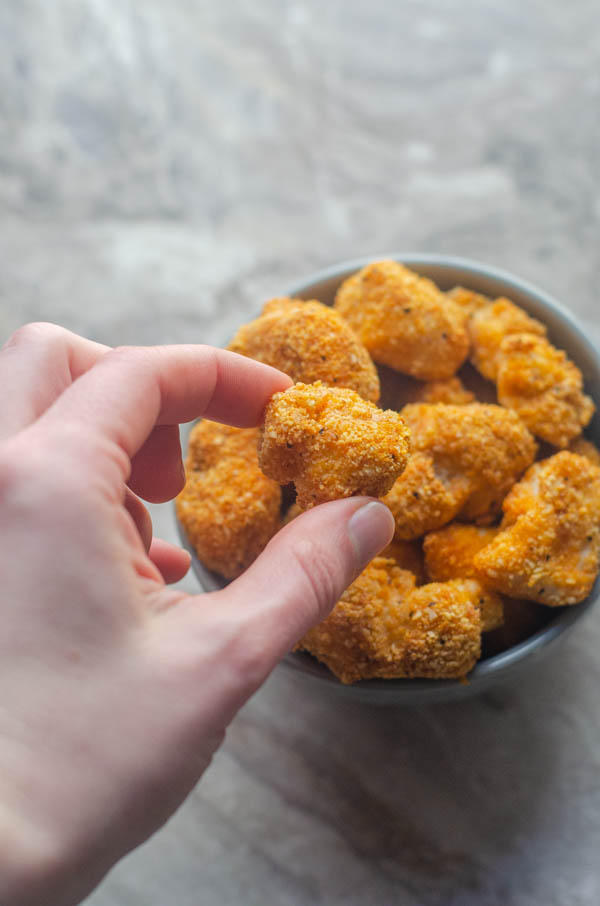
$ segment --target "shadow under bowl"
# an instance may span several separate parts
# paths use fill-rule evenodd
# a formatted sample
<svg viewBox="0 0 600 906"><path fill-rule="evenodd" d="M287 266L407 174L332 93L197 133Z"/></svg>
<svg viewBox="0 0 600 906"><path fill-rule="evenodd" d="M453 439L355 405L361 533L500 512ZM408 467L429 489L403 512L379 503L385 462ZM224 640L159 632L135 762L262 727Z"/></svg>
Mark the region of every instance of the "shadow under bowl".
<svg viewBox="0 0 600 906"><path fill-rule="evenodd" d="M550 341L566 352L582 371L587 391L600 409L600 355L570 312L545 292L509 273L480 263L460 258L408 252L374 256L342 263L318 272L288 288L286 295L306 299L316 299L331 306L341 282L371 261L391 258L431 279L444 291L458 285L492 297L506 296L547 325ZM423 679L365 680L350 686L340 683L327 668L307 653L289 653L281 663L302 680L308 680L318 690L376 704L415 705L462 699L484 691L546 655L592 607L600 594L600 582L596 582L589 597L579 604L557 609L549 609L546 624L525 640L502 652L480 660L465 680L427 680ZM191 555L194 572L205 592L225 587L226 581L205 568L189 544L182 527L177 523L182 542ZM600 419L596 414L585 435L600 447Z"/></svg>

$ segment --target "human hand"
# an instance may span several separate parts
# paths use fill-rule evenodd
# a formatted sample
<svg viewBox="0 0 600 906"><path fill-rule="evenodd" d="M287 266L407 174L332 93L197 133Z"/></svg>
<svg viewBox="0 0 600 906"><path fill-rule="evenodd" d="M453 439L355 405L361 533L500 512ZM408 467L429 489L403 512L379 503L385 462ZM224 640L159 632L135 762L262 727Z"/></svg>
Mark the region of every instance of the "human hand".
<svg viewBox="0 0 600 906"><path fill-rule="evenodd" d="M0 613L0 902L6 906L77 904L122 855L145 840L172 814L205 770L232 717L295 642L328 612L343 590L390 539L394 523L386 507L362 497L333 502L309 511L282 530L245 574L221 592L190 597L164 584L182 577L190 563L187 553L163 542L151 542L151 520L140 498L156 502L170 500L184 484L177 425L202 415L242 427L258 424L269 397L291 383L282 373L235 354L200 346L109 349L51 325L37 324L19 330L0 352L0 385L5 389L0 418L0 568L4 583Z"/></svg>

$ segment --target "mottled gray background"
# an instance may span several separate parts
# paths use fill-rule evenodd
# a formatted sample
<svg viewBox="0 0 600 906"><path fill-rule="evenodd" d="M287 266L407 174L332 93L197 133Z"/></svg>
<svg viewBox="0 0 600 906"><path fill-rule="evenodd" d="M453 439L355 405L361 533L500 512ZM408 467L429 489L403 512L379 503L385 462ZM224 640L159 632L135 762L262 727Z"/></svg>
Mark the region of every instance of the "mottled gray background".
<svg viewBox="0 0 600 906"><path fill-rule="evenodd" d="M49 319L109 344L196 341L222 343L261 303L313 269L347 258L397 249L454 253L505 267L550 291L572 308L598 342L600 87L600 16L597 0L410 0L292 0L197 2L181 0L3 0L0 4L0 337L29 319ZM296 906L373 903L412 906L590 906L600 903L598 848L600 825L599 614L526 679L470 703L394 711L322 699L279 670L241 713L206 778L166 829L115 869L89 901L90 906ZM171 512L153 508L160 531L174 539Z"/></svg>

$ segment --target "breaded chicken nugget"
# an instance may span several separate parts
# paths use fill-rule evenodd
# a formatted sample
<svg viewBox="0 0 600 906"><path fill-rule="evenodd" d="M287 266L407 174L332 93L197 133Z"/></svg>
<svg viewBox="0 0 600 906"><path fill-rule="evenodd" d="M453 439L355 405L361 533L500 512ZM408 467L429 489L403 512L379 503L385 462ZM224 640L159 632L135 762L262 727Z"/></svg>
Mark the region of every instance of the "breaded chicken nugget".
<svg viewBox="0 0 600 906"><path fill-rule="evenodd" d="M441 403L457 405L466 405L476 400L475 394L465 387L459 377L455 377L445 380L433 381L425 382L417 391L415 395L415 401L427 403Z"/></svg>
<svg viewBox="0 0 600 906"><path fill-rule="evenodd" d="M329 616L320 624L305 635L299 646L320 660L345 684L376 677L395 678L461 678L473 668L480 654L480 616L476 604L478 584L470 581L438 582L415 589L413 574L397 567L393 560L377 557L372 562L346 591Z"/></svg>
<svg viewBox="0 0 600 906"><path fill-rule="evenodd" d="M476 577L473 561L475 555L492 541L498 532L498 528L453 523L437 531L429 533L424 539L423 548L427 572L431 581L446 581L452 579L472 579ZM478 604L481 614L482 631L487 632L496 629L503 624L504 616L503 599L480 582L480 593Z"/></svg>
<svg viewBox="0 0 600 906"><path fill-rule="evenodd" d="M361 494L379 496L384 495L405 467L409 453L409 433L400 415L390 410L381 410L351 390L330 388L319 382L309 385L300 383L283 392L276 393L267 406L259 444L259 463L265 474L280 483L295 482L299 507L304 509L329 500Z"/></svg>
<svg viewBox="0 0 600 906"><path fill-rule="evenodd" d="M336 295L335 308L344 317L376 362L388 365L402 372L424 380L437 380L452 377L467 356L469 343L466 327L467 313L441 292L431 280L420 276L397 262L386 260L372 263L343 282Z"/></svg>
<svg viewBox="0 0 600 906"><path fill-rule="evenodd" d="M440 527L458 516L462 519L491 518L499 509L502 500L514 482L535 459L536 443L516 414L502 407L491 404L473 403L461 406L438 404L415 404L404 407L402 415L411 432L412 455L407 468L384 499L396 519L396 538L409 540Z"/></svg>
<svg viewBox="0 0 600 906"><path fill-rule="evenodd" d="M258 555L280 526L281 489L277 483L265 477L259 468L257 456L258 429L237 429L204 420L193 427L190 437L186 486L176 500L177 516L198 556L207 568L228 579L239 575Z"/></svg>
<svg viewBox="0 0 600 906"><path fill-rule="evenodd" d="M433 458L428 452L417 452L411 454L406 468L400 479L397 480L383 500L393 514L396 524L394 540L411 541L451 521L457 514L468 495L469 486L468 479L460 473L456 475L450 474L443 469L438 472Z"/></svg>
<svg viewBox="0 0 600 906"><path fill-rule="evenodd" d="M186 463L186 471L204 471L219 463L223 459L231 457L241 457L257 465L258 428L241 429L203 419L195 424L189 433Z"/></svg>
<svg viewBox="0 0 600 906"><path fill-rule="evenodd" d="M564 451L533 465L507 496L503 504L504 516L500 531L493 541L474 557L475 575L495 591L514 597L527 599L551 606L558 606L577 603L588 595L597 576L600 547L600 469L584 457Z"/></svg>
<svg viewBox="0 0 600 906"><path fill-rule="evenodd" d="M497 362L497 389L499 402L504 406L515 410L533 434L557 447L566 448L572 440L579 435L591 419L595 409L593 401L583 393L583 378L580 369L569 360L564 352L555 348L543 337L522 333L506 337L501 344Z"/></svg>
<svg viewBox="0 0 600 906"><path fill-rule="evenodd" d="M466 311L468 315L472 315L476 311L491 304L492 300L491 298L460 286L457 286L447 292L447 296L456 304Z"/></svg>
<svg viewBox="0 0 600 906"><path fill-rule="evenodd" d="M468 326L471 342L471 361L485 378L495 381L497 376L500 347L506 337L513 334L526 333L542 336L546 336L546 327L508 299L501 297L488 306L482 306L475 311L469 321Z"/></svg>
<svg viewBox="0 0 600 906"><path fill-rule="evenodd" d="M267 302L258 318L240 328L228 348L233 351L277 368L289 375L296 382L312 383L320 380L329 386L346 387L354 390L364 398L374 402L378 402L380 390L376 369L367 351L337 312L315 300L305 301L283 297Z"/></svg>

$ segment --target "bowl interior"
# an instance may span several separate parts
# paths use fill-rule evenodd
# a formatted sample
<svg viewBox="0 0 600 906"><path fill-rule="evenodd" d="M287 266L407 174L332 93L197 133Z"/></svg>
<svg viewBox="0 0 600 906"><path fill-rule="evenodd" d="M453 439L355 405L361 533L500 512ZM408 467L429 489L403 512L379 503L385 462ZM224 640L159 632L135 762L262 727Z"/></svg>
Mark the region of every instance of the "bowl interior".
<svg viewBox="0 0 600 906"><path fill-rule="evenodd" d="M386 258L395 259L434 281L443 291L459 285L493 297L506 296L547 325L551 341L566 352L582 371L586 384L586 390L600 408L600 356L568 310L545 292L506 272L464 259L412 253L394 253L350 261L317 273L288 289L288 295L306 299L312 298L331 305L341 282L370 261ZM344 686L320 663L307 654L290 653L283 662L286 667L301 674L320 687L374 703L411 704L460 699L481 691L546 653L594 603L600 592L598 581L588 598L581 604L549 611L547 624L524 641L500 653L479 661L465 682L456 680L365 680L351 686ZM183 531L179 526L182 542L191 553L194 572L206 591L222 588L226 583L222 578L206 570L189 545ZM600 447L600 419L597 413L585 433Z"/></svg>

